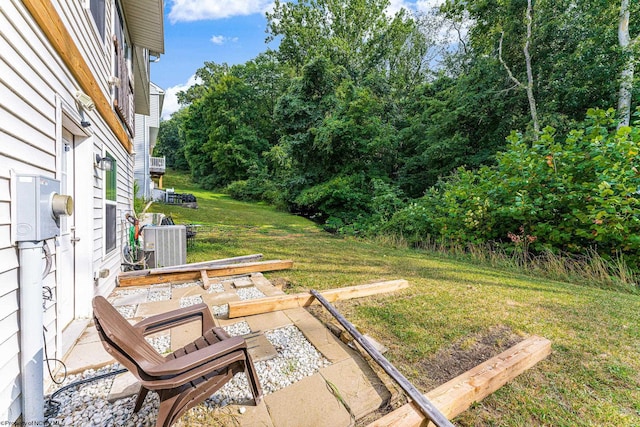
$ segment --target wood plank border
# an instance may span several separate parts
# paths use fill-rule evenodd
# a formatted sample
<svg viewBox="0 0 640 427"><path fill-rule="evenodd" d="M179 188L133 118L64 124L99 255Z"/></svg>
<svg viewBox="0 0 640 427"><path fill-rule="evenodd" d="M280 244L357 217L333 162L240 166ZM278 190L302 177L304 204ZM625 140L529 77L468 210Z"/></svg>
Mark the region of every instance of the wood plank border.
<svg viewBox="0 0 640 427"><path fill-rule="evenodd" d="M425 395L444 415L451 419L468 409L474 402L478 402L545 358L551 353L551 341L545 338L537 336L532 336L507 350L431 391ZM385 427L389 426L402 427L417 427L427 425L422 413L412 403L408 403L368 425L367 427Z"/></svg>
<svg viewBox="0 0 640 427"><path fill-rule="evenodd" d="M150 269L129 271L120 273L120 277L132 277L145 276L151 274L155 274L181 272L187 272L205 269L217 266L235 264L247 262L255 262L259 261L263 258L263 254L253 254L251 255L241 256L230 258L220 259L180 265Z"/></svg>
<svg viewBox="0 0 640 427"><path fill-rule="evenodd" d="M50 0L22 0L22 2L53 47L85 93L93 100L100 115L106 122L124 148L131 154L133 150L133 143L125 130L116 113L100 88L98 83L69 33L65 27L59 15Z"/></svg>
<svg viewBox="0 0 640 427"><path fill-rule="evenodd" d="M292 268L294 262L290 260L274 260L268 261L249 263L242 263L218 266L211 266L205 269L208 278L217 277L230 276L258 272L282 270ZM193 271L175 272L162 272L138 277L134 276L124 276L120 275L118 278L119 286L123 287L132 286L139 286L155 284L193 280L201 280L201 268Z"/></svg>
<svg viewBox="0 0 640 427"><path fill-rule="evenodd" d="M233 318L265 313L287 309L308 306L312 304L320 304L310 292L296 294L276 296L243 301L235 301L229 302L229 312L228 317ZM364 297L403 289L408 287L409 283L405 280L395 280L391 281L387 281L321 291L320 294L326 299L331 302L342 300Z"/></svg>

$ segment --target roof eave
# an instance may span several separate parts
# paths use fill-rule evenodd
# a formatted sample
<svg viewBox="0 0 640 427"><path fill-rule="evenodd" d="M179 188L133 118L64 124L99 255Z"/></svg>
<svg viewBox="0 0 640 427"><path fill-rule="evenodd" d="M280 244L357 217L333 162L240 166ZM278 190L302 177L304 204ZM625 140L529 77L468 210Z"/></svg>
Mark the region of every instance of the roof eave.
<svg viewBox="0 0 640 427"><path fill-rule="evenodd" d="M147 49L155 54L164 54L164 11L163 0L122 0L125 18L129 34L132 44Z"/></svg>

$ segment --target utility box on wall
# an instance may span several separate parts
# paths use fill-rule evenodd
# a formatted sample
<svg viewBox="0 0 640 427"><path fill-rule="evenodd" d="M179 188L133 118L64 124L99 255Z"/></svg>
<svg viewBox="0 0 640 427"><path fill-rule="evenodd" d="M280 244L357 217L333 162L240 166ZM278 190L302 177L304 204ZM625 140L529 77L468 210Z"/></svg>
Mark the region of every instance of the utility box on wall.
<svg viewBox="0 0 640 427"><path fill-rule="evenodd" d="M15 184L16 196L16 241L41 241L60 235L60 229L59 216L64 215L71 215L73 208L72 197L60 195L60 181L36 175L17 175Z"/></svg>

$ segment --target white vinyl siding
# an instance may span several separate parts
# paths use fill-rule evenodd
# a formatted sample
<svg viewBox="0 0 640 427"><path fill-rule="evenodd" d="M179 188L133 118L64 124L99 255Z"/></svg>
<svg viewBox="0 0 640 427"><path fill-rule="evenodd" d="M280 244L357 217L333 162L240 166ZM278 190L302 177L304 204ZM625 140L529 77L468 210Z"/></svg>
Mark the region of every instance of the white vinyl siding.
<svg viewBox="0 0 640 427"><path fill-rule="evenodd" d="M62 99L66 105L75 106L74 95L79 86L20 0L1 0L0 5L0 120L0 421L16 421L22 411L20 400L21 392L19 360L19 268L18 251L11 237L12 228L10 182L11 171L22 174L39 174L51 178L60 179L60 166L57 156L60 146L59 135L61 114L57 105L57 99ZM97 110L84 113L91 125L88 129L90 135L82 140L82 156L76 159L76 168L80 167L83 173L75 179L87 188L79 189L87 194L87 203L76 205L76 214L92 217L87 223L88 233L78 236L92 242L88 257L91 268L88 277L82 278L82 285L92 288L87 294L105 294L115 287L115 276L119 270L121 241L121 213L129 209L132 189L132 160ZM113 72L113 44L105 41L110 39L113 26L113 2L107 0L105 11L105 36L103 40L98 36L90 10L85 8L83 1L52 0L59 15L96 79L100 89L110 104L112 99L108 78ZM104 256L104 177L102 172L91 167L95 154L110 152L117 161L116 248L110 256ZM44 315L44 324L49 331L46 336L48 357L63 357L56 350L62 348L59 342L55 303L48 302ZM48 243L54 257L53 268L42 283L56 292L56 247L52 239ZM95 286L91 274L107 268L111 274Z"/></svg>
<svg viewBox="0 0 640 427"><path fill-rule="evenodd" d="M139 192L138 196L147 199L151 199L151 193L150 158L153 154L153 146L155 146L160 124L160 118L164 93L159 87L152 83L150 86L150 116L136 114L135 125L136 123L136 130L134 142L135 158L134 175L139 187Z"/></svg>

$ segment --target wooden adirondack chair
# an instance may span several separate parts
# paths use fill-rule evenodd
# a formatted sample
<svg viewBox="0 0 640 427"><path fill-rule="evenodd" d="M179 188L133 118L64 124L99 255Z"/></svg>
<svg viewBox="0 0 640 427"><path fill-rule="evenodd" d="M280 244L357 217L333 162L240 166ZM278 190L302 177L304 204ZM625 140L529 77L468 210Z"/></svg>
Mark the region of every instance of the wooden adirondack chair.
<svg viewBox="0 0 640 427"><path fill-rule="evenodd" d="M156 426L169 427L187 410L200 403L210 396L227 382L238 372L245 372L256 404L262 399L262 392L253 363L247 349L245 340L241 337L230 337L223 329L215 327L211 313L206 304L200 304L150 317L132 326L104 297L94 297L93 304L95 324L107 352L128 369L142 383L133 412L139 411L149 390L155 390L160 396L160 406ZM197 320L202 322L202 336L192 343L163 357L146 340L144 336Z"/></svg>

